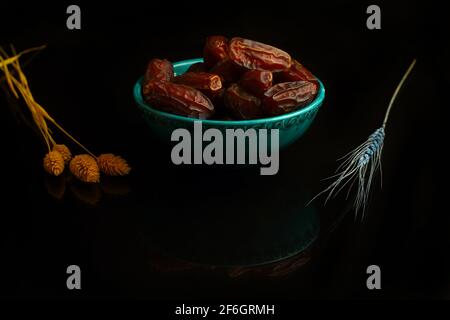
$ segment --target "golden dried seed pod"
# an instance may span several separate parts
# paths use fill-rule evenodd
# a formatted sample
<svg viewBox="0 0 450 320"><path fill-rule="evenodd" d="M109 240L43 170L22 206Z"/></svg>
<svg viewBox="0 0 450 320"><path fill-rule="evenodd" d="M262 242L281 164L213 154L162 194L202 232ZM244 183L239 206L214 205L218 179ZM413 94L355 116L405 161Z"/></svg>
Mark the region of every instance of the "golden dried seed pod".
<svg viewBox="0 0 450 320"><path fill-rule="evenodd" d="M55 144L53 147L53 151L58 151L62 156L66 164L71 160L72 156L72 155L69 149L66 145L62 144Z"/></svg>
<svg viewBox="0 0 450 320"><path fill-rule="evenodd" d="M98 157L97 160L98 165L101 171L106 174L112 176L121 176L126 175L130 172L131 168L124 159L119 156L110 153L108 154L103 154Z"/></svg>
<svg viewBox="0 0 450 320"><path fill-rule="evenodd" d="M46 172L50 174L55 176L59 176L64 170L64 160L61 154L57 151L49 151L45 156L43 160L43 165Z"/></svg>
<svg viewBox="0 0 450 320"><path fill-rule="evenodd" d="M82 154L80 155L76 155L70 162L69 168L71 172L75 177L84 182L91 183L98 183L100 179L100 173L99 168L95 159L91 156L87 154Z"/></svg>

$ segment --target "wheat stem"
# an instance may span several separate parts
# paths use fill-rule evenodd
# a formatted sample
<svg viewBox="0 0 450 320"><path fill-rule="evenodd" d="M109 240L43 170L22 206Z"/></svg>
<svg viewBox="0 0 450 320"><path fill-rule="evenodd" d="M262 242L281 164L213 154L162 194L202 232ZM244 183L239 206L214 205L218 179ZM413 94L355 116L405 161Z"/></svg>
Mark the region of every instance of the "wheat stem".
<svg viewBox="0 0 450 320"><path fill-rule="evenodd" d="M403 76L401 80L397 86L392 97L391 98L389 105L386 112L384 120L382 126L385 127L389 117L392 106L403 84L407 78L414 67L416 63L416 59L414 59L410 65L406 72Z"/></svg>

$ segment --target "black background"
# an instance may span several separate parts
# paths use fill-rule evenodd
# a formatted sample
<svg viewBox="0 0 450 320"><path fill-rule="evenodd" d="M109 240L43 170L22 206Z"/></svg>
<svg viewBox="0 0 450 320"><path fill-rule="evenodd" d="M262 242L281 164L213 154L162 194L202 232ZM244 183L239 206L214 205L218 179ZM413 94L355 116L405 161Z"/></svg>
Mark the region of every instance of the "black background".
<svg viewBox="0 0 450 320"><path fill-rule="evenodd" d="M335 4L300 1L290 4L255 4L244 7L242 3L153 4L128 1L96 5L80 2L82 13L82 30L69 32L66 27L66 4L33 5L21 3L1 5L0 43L5 49L12 42L18 50L46 43L48 47L29 62L25 69L35 98L70 132L96 153L111 152L124 156L134 168L129 178L111 181L130 191L126 195L114 196L104 193L94 206L74 196L68 183L63 199L57 200L47 192L48 179L40 166L46 148L33 129L9 107L24 108L23 103L15 104L2 89L0 96L3 150L2 161L1 266L1 296L8 298L144 298L161 299L216 298L224 300L235 297L267 300L310 298L450 298L449 220L447 210L436 207L437 189L433 166L446 166L438 152L440 105L438 94L445 90L447 50L439 46L445 37L440 5L409 2L382 3L382 29L373 31L366 29L366 7L372 3L343 1ZM200 56L205 37L212 34L246 37L277 46L289 52L313 71L327 87L325 103L308 132L297 142L281 153L280 173L273 177L260 177L257 170L229 170L198 168L178 168L170 163L170 149L153 138L134 103L131 91L134 83L142 73L149 58L158 57L176 61ZM364 222L355 222L343 196L324 207L317 201L321 226L320 237L307 252L307 263L285 276L270 277L263 271L254 270L234 278L226 268L218 268L178 265L141 235L154 215L169 215L172 224L186 223L188 218L230 214L231 223L239 223L239 216L257 217L258 203L273 203L273 215L279 215L284 206L291 207L299 197L309 198L326 185L321 179L331 174L336 167L335 160L360 143L380 125L392 92L414 56L418 59L417 65L399 96L388 125L383 160L383 190L376 181ZM82 291L69 291L66 287L66 266L77 263L82 269ZM366 287L366 267L371 264L380 265L382 272L382 291L369 291ZM89 195L97 195L99 190L83 190L84 186L74 185ZM175 241L186 241L174 233Z"/></svg>

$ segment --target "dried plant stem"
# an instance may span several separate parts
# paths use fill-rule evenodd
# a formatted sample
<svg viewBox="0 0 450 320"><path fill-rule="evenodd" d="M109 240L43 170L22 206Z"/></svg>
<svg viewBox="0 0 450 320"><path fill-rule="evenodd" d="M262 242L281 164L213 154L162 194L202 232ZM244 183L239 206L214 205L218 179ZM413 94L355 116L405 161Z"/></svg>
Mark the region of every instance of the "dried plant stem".
<svg viewBox="0 0 450 320"><path fill-rule="evenodd" d="M48 120L52 122L56 127L68 137L75 143L84 150L90 155L95 158L97 158L96 156L83 145L71 135L54 120L53 118L49 117Z"/></svg>
<svg viewBox="0 0 450 320"><path fill-rule="evenodd" d="M416 63L416 59L414 59L407 70L403 76L401 80L397 86L392 97L391 98L389 105L386 112L382 126L385 127L389 117L391 109L400 90L403 84L408 77L410 73L413 69Z"/></svg>
<svg viewBox="0 0 450 320"><path fill-rule="evenodd" d="M46 45L29 49L17 54L15 54L15 50L12 46L12 50L15 55L5 60L0 53L0 67L4 72L8 85L17 99L19 96L16 90L17 89L25 101L27 106L31 113L32 117L39 129L43 137L48 150L50 151L56 143L54 140L45 120L48 120L52 123L64 134L85 151L95 158L98 158L70 134L52 118L42 106L35 101L28 84L27 78L26 77L22 70L18 59L22 54L45 48ZM8 68L8 64L11 64L17 73L19 78L19 81L12 75ZM6 54L2 49L1 53L6 56Z"/></svg>
<svg viewBox="0 0 450 320"><path fill-rule="evenodd" d="M46 48L46 45L41 45L43 46L34 47L23 51L18 54L16 54L13 56L5 59L1 59L0 62L0 68L3 67L7 66L7 65L17 61L23 54L29 53L34 51L38 51L42 50ZM4 52L2 49L0 50L3 52ZM6 53L3 54L6 56Z"/></svg>
<svg viewBox="0 0 450 320"><path fill-rule="evenodd" d="M39 130L44 138L46 145L49 151L50 151L55 142L47 125L45 121L44 116L41 111L42 107L37 103L35 101L31 93L32 92L27 91L25 87L12 76L11 77L12 81L21 94L26 103L27 106L31 113L33 119L37 125Z"/></svg>

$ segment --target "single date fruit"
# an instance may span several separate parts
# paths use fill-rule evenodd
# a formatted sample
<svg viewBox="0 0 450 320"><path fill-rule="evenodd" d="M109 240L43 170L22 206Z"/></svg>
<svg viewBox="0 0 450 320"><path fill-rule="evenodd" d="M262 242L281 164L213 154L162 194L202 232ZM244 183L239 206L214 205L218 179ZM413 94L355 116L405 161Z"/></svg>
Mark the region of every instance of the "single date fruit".
<svg viewBox="0 0 450 320"><path fill-rule="evenodd" d="M280 115L291 111L308 103L313 100L317 93L317 86L315 83L307 81L297 81L295 82L290 82L280 83L275 85L265 92L263 99L263 106L266 112L271 115Z"/></svg>
<svg viewBox="0 0 450 320"><path fill-rule="evenodd" d="M292 64L290 68L276 73L274 75L276 81L279 82L305 81L309 81L312 82L317 83L317 79L310 71L297 61L298 60L293 59Z"/></svg>
<svg viewBox="0 0 450 320"><path fill-rule="evenodd" d="M226 107L233 116L238 119L250 119L259 118L263 116L263 111L261 107L261 100L247 92L238 85L233 83L225 92L224 97L224 103Z"/></svg>
<svg viewBox="0 0 450 320"><path fill-rule="evenodd" d="M149 61L144 78L144 83L152 80L167 81L171 81L174 76L174 72L172 64L167 60L157 59L153 59Z"/></svg>
<svg viewBox="0 0 450 320"><path fill-rule="evenodd" d="M187 72L174 78L173 82L193 87L193 88L198 89L214 91L219 91L222 87L222 83L220 77L216 74L209 73L203 72Z"/></svg>
<svg viewBox="0 0 450 320"><path fill-rule="evenodd" d="M146 83L143 88L143 95L146 102L150 105L163 111L194 118L206 119L212 116L214 112L214 106L208 98L198 90L191 87L170 82L153 80Z"/></svg>
<svg viewBox="0 0 450 320"><path fill-rule="evenodd" d="M203 52L204 61L205 65L209 68L213 67L214 65L228 57L228 39L223 36L209 36L206 40L205 46Z"/></svg>
<svg viewBox="0 0 450 320"><path fill-rule="evenodd" d="M223 88L220 76L216 74L214 74L203 72L187 72L174 78L173 82L189 86L199 90L203 93L209 98L215 102L220 95L220 90Z"/></svg>
<svg viewBox="0 0 450 320"><path fill-rule="evenodd" d="M241 66L237 65L232 61L227 58L219 62L213 67L210 69L210 73L216 74L220 76L225 84L229 84L238 80L245 71Z"/></svg>
<svg viewBox="0 0 450 320"><path fill-rule="evenodd" d="M271 71L259 70L250 70L244 73L239 82L240 86L249 92L257 96L260 96L272 86L272 82L273 78Z"/></svg>
<svg viewBox="0 0 450 320"><path fill-rule="evenodd" d="M281 71L290 67L291 65L291 58L288 53L272 46L255 41L237 37L230 39L229 46L229 53L230 59L239 65L249 69L265 70L274 72Z"/></svg>

